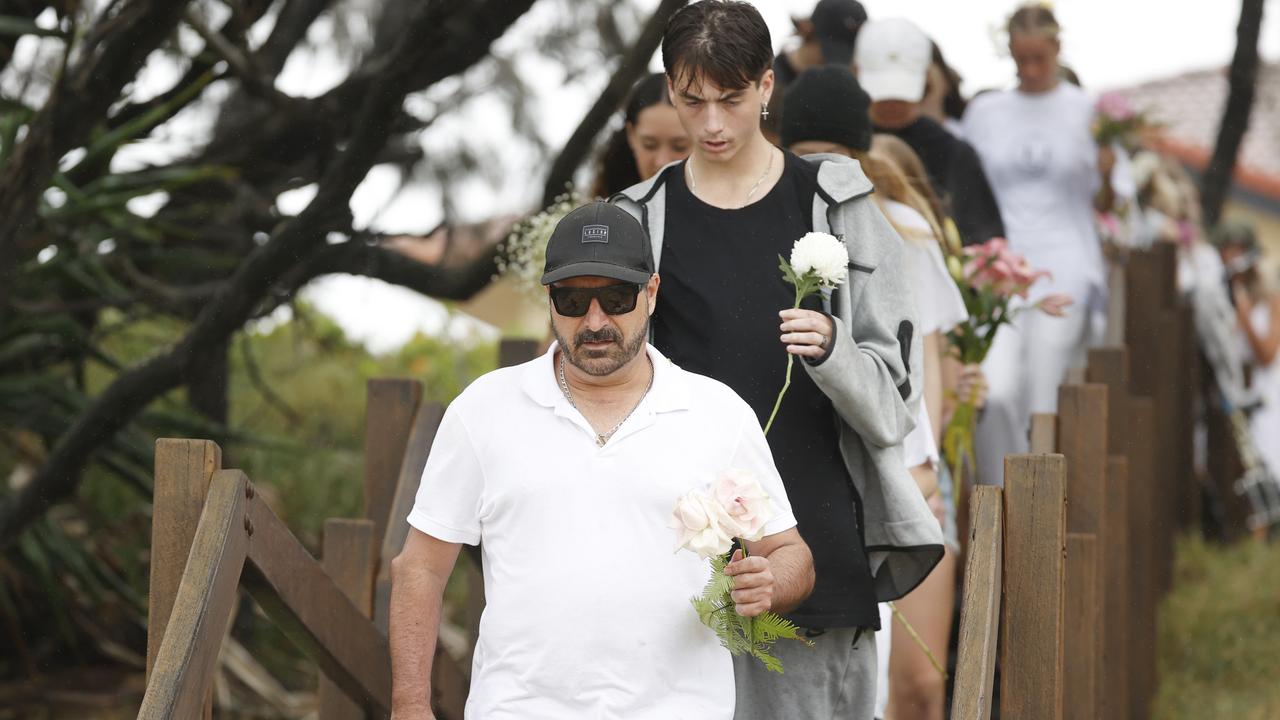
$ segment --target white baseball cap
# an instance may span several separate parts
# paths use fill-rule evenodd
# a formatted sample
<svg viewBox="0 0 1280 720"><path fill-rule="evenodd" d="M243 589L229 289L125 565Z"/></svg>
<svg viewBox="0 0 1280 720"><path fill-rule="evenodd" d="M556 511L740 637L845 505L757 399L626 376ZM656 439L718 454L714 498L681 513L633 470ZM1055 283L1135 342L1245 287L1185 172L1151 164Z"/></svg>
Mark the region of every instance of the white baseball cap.
<svg viewBox="0 0 1280 720"><path fill-rule="evenodd" d="M892 18L869 21L863 25L857 37L855 48L855 62L859 83L874 101L895 100L918 102L923 98L928 70L932 62L932 42L919 27L906 19Z"/></svg>

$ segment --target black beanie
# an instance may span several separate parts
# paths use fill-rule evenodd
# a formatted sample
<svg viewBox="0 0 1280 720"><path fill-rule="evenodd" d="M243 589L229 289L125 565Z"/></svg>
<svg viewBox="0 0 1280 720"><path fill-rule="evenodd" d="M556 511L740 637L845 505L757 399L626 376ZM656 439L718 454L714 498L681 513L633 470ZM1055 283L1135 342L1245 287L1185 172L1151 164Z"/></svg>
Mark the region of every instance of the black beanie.
<svg viewBox="0 0 1280 720"><path fill-rule="evenodd" d="M789 86L783 100L780 134L781 143L785 148L802 141L819 141L835 143L864 152L870 149L873 133L869 112L870 99L849 70L842 65L826 65L806 70Z"/></svg>

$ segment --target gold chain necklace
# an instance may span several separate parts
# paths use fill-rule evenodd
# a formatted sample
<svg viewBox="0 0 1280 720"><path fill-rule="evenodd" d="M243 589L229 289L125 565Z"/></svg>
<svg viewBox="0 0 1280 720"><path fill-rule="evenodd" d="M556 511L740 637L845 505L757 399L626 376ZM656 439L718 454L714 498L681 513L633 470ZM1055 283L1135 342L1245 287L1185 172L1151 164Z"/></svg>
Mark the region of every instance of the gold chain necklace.
<svg viewBox="0 0 1280 720"><path fill-rule="evenodd" d="M631 416L639 406L652 388L656 371L651 367L651 374L645 392L631 409L621 420L605 433L596 433L596 443L598 447L603 447ZM572 408L581 411L574 400L566 380L565 371L565 353L562 349L560 356L559 369L559 380L562 392Z"/></svg>
<svg viewBox="0 0 1280 720"><path fill-rule="evenodd" d="M771 171L774 154L772 146L770 147L767 165L764 171L761 175L755 182L746 195L743 202L744 207ZM692 168L692 157L686 162L685 167L689 180L690 191L696 195L696 180Z"/></svg>

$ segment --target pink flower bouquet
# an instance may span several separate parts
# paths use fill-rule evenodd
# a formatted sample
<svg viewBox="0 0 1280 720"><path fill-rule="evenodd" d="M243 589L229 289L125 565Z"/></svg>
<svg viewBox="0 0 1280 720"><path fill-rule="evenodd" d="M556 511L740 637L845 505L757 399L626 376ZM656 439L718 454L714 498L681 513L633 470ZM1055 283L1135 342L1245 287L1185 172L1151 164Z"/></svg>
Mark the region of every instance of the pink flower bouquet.
<svg viewBox="0 0 1280 720"><path fill-rule="evenodd" d="M739 615L731 595L733 580L723 572L731 560L734 538L753 541L761 539L765 525L775 513L775 508L756 478L740 470L725 470L708 491L692 490L679 498L673 511L672 527L677 532L676 551L685 549L711 561L712 574L701 595L690 600L701 621L714 631L722 644L734 655L748 654L760 660L768 670L782 673L782 663L768 651L777 639L791 639L808 643L799 635L799 627L770 611L753 617Z"/></svg>
<svg viewBox="0 0 1280 720"><path fill-rule="evenodd" d="M1100 145L1109 145L1115 142L1128 145L1141 130L1152 125L1145 113L1135 110L1126 97L1116 91L1102 94L1095 105L1095 115L1092 128L1094 139Z"/></svg>
<svg viewBox="0 0 1280 720"><path fill-rule="evenodd" d="M948 334L951 351L962 364L978 364L984 360L1000 327L1008 323L1023 309L1030 308L1059 315L1070 299L1059 295L1050 296L1032 305L1014 305L1015 298L1026 300L1032 285L1041 279L1050 276L1048 272L1032 268L1023 256L1010 250L1004 238L994 238L983 244L964 248L959 255L952 255L948 260L948 266L964 300L969 317ZM973 465L973 437L976 414L975 397L961 398L943 434L943 450L952 463L953 476L959 481L964 464Z"/></svg>

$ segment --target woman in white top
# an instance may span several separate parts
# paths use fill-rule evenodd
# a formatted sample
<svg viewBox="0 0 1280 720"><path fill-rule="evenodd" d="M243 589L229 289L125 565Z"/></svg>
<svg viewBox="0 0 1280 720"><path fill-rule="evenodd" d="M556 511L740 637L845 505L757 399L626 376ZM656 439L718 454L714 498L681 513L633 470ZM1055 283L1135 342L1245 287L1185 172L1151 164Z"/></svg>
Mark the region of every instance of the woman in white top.
<svg viewBox="0 0 1280 720"><path fill-rule="evenodd" d="M962 298L946 270L939 242L942 230L927 199L920 197L888 154L874 150L868 111L869 99L846 68L834 65L807 70L793 83L784 99L780 139L794 154L836 153L857 159L876 190L873 198L906 242L924 352L925 387L916 427L904 441L905 464L947 531L949 550L924 582L897 603L900 610L940 662L945 664L953 608L956 561L954 521L949 529L939 480L938 444L944 386L945 333L968 316ZM877 693L877 717L942 719L945 701L945 681L908 634L891 632L892 618L882 605L880 630L876 635L881 678Z"/></svg>
<svg viewBox="0 0 1280 720"><path fill-rule="evenodd" d="M1055 293L1068 295L1074 303L1060 318L1035 311L1024 312L999 331L983 367L990 384L988 401L976 434L978 482L1001 485L1004 455L1028 452L1028 432L1031 414L1056 411L1058 389L1070 367L1082 365L1091 336L1091 318L1105 310L1105 265L1094 221L1094 204L1111 204L1109 176L1116 160L1110 148L1099 148L1091 135L1094 103L1080 88L1059 80L1059 26L1051 10L1041 5L1027 5L1015 12L1008 22L1009 49L1016 64L1019 84L1015 90L986 93L971 100L962 123L966 138L978 152L1000 208L1011 248L1026 256L1032 266L1052 272L1052 279L1042 280L1031 288L1030 302Z"/></svg>
<svg viewBox="0 0 1280 720"><path fill-rule="evenodd" d="M1246 357L1252 360L1251 387L1263 404L1250 415L1249 426L1254 444L1268 469L1275 476L1280 477L1280 359L1280 293L1264 282L1257 264L1259 254L1253 228L1246 225L1228 225L1219 232L1222 258L1231 279L1231 289Z"/></svg>

